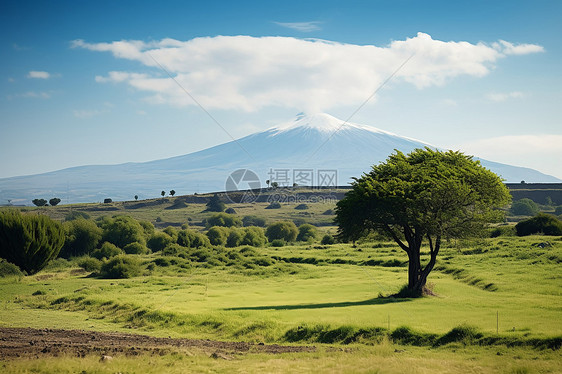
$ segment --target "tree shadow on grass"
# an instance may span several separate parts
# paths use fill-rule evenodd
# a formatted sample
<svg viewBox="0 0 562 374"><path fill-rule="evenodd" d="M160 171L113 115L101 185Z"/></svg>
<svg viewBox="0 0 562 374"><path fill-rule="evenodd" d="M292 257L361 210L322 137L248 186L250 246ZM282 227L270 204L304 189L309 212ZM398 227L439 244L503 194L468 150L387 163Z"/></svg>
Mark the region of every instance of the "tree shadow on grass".
<svg viewBox="0 0 562 374"><path fill-rule="evenodd" d="M351 301L327 303L305 304L283 305L260 306L248 307L240 307L226 308L223 310L287 310L310 309L333 308L358 306L379 305L401 302L411 301L414 299L408 298L380 297L370 299L361 301Z"/></svg>

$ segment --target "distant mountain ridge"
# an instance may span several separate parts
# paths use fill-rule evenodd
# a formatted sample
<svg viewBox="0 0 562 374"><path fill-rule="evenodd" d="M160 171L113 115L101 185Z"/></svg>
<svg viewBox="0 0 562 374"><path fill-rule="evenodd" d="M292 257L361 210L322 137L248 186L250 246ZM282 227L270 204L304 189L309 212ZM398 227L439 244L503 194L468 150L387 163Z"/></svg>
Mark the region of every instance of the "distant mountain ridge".
<svg viewBox="0 0 562 374"><path fill-rule="evenodd" d="M431 145L422 141L401 136L369 126L352 123L347 123L328 114L320 113L312 115L299 114L294 120L242 138L197 152L165 159L141 163L129 163L114 165L96 165L75 167L42 174L0 179L0 203L5 203L9 199L15 204L31 204L31 199L58 197L62 199L62 203L98 202L108 198L115 200L132 200L136 194L142 199L160 196L160 191L174 189L178 195L225 190L227 177L237 169L249 169L257 175L261 186L266 187L266 180L281 182L280 185L319 185L330 183L337 185L346 185L351 179L369 171L371 166L385 160L396 148L404 153ZM502 176L508 182L562 182L557 178L530 169L481 160L482 165ZM242 189L249 188L247 184L241 183L238 187Z"/></svg>

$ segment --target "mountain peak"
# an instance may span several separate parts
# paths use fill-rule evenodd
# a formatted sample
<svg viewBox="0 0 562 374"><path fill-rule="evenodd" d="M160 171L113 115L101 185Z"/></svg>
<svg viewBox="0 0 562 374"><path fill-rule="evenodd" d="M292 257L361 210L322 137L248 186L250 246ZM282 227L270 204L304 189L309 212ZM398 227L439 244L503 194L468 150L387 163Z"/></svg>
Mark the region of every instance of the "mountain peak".
<svg viewBox="0 0 562 374"><path fill-rule="evenodd" d="M341 128L345 122L335 117L325 113L318 113L310 115L301 112L290 122L282 124L274 128L279 133L299 128L300 129L313 129L321 132L332 133Z"/></svg>

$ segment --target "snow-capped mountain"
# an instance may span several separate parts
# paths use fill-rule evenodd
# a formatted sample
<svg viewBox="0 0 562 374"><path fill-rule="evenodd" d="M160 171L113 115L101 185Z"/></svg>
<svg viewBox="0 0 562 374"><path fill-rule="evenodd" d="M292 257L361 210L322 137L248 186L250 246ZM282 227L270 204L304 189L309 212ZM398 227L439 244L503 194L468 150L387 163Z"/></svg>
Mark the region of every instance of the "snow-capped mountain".
<svg viewBox="0 0 562 374"><path fill-rule="evenodd" d="M421 141L397 135L369 126L345 122L327 114L321 113L307 116L301 113L292 121L236 140L197 152L171 158L142 163L130 163L115 165L81 166L43 174L0 179L0 203L6 203L9 198L13 204L30 204L32 199L58 197L66 202L97 202L107 198L115 200L131 200L135 194L142 198L158 197L161 190L167 191L174 189L179 195L186 194L219 191L232 188L225 185L230 174L239 169L249 169L257 175L261 186L266 187L266 180L282 185L347 185L352 178L370 170L371 165L384 161L395 149L407 153L416 148L422 148L430 145ZM557 178L543 174L535 170L481 160L483 165L500 175L509 182L561 182ZM256 180L251 185L243 181L237 186L241 189L256 186Z"/></svg>

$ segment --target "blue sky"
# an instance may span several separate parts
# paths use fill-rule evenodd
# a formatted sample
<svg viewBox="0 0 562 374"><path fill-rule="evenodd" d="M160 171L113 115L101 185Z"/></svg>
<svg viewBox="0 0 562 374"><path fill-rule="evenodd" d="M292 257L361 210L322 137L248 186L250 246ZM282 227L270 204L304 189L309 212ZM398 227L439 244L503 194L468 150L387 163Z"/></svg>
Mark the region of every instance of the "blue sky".
<svg viewBox="0 0 562 374"><path fill-rule="evenodd" d="M401 1L168 1L163 4L151 1L3 1L0 5L0 135L0 178L38 173L81 165L147 161L189 153L232 140L166 74L171 74L235 139L286 121L302 111L324 111L346 120L395 69L412 56L405 66L351 120L444 147L461 150L494 161L530 167L562 179L562 133L561 118L562 88L561 1L473 1L469 2Z"/></svg>

